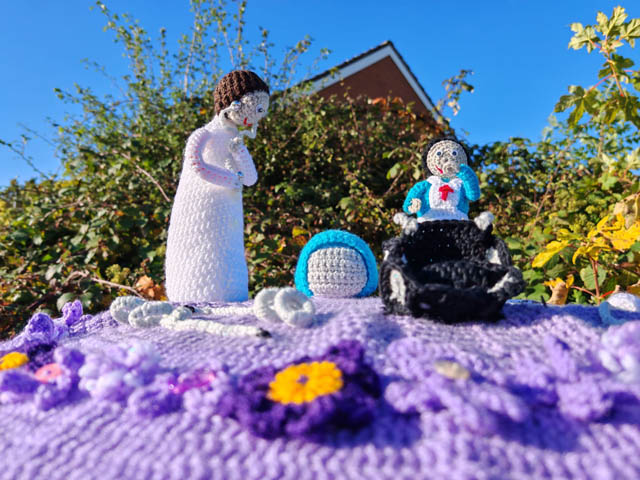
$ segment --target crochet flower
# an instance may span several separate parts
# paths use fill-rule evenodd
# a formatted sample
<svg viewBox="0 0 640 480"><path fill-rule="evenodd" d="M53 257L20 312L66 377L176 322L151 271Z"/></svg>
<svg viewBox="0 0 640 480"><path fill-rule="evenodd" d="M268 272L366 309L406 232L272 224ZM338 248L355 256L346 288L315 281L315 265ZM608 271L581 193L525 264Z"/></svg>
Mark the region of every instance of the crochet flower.
<svg viewBox="0 0 640 480"><path fill-rule="evenodd" d="M220 365L214 362L207 366L201 367L178 375L174 373L165 373L157 375L149 385L138 388L128 397L128 407L135 413L143 417L154 417L179 410L184 404L187 410L194 412L201 416L210 416L218 413L217 404L221 396L229 392L226 388L229 377Z"/></svg>
<svg viewBox="0 0 640 480"><path fill-rule="evenodd" d="M557 408L566 417L585 422L602 419L611 413L615 408L631 401L640 401L640 385L624 382L633 379L633 362L621 361L631 367L629 371L620 373L617 369L620 365L615 354L611 349L616 350L622 359L634 352L639 352L634 344L637 333L631 323L603 335L603 349L599 351L602 364L598 359L595 352L586 355L587 360L579 363L566 343L550 335L544 339L545 354L542 359L526 357L515 365L513 383L515 389L533 408L540 405ZM608 369L613 371L618 375L613 375Z"/></svg>
<svg viewBox="0 0 640 480"><path fill-rule="evenodd" d="M343 387L342 373L333 362L323 362L302 363L293 365L277 373L273 382L271 382L268 397L272 400L284 404L300 404L309 403L319 397L337 392Z"/></svg>
<svg viewBox="0 0 640 480"><path fill-rule="evenodd" d="M87 355L86 362L80 370L80 388L89 392L92 397L103 400L118 401L124 401L137 388L150 384L160 369L159 364L159 357L151 345L138 342L130 346L126 345L116 345L111 347L104 353L94 353Z"/></svg>
<svg viewBox="0 0 640 480"><path fill-rule="evenodd" d="M35 313L30 319L24 329L11 343L16 351L26 354L30 358L29 367L36 369L51 362L52 353L59 342L70 335L71 327L93 317L89 315L83 315L81 302L77 300L65 304L62 309L63 318L53 319L47 314L42 312Z"/></svg>
<svg viewBox="0 0 640 480"><path fill-rule="evenodd" d="M385 399L400 412L410 414L420 414L427 417L448 411L452 421L458 426L480 434L489 434L496 433L501 419L509 419L514 422L522 422L529 417L529 407L504 385L474 370L471 365L476 364L481 366L483 360L461 352L450 352L439 345L424 343L414 338L396 340L387 347L387 355L401 375L400 379L391 382L385 392Z"/></svg>
<svg viewBox="0 0 640 480"><path fill-rule="evenodd" d="M0 373L0 403L14 403L28 401L33 399L36 406L42 410L48 410L62 403L70 398L76 393L79 380L78 372L84 361L84 355L79 351L59 346L54 352L52 358L54 362L39 368L34 374L28 369L16 369Z"/></svg>
<svg viewBox="0 0 640 480"><path fill-rule="evenodd" d="M283 436L317 439L338 428L357 428L371 421L381 392L380 381L375 371L366 363L362 346L358 341L342 341L318 358L305 357L279 368L268 366L257 369L240 378L232 395L221 399L218 412L226 410L253 434L265 438L273 438Z"/></svg>
<svg viewBox="0 0 640 480"><path fill-rule="evenodd" d="M605 368L615 374L617 379L625 383L640 382L640 321L634 321L615 327L611 327L602 335L601 342L602 346L598 354L600 361Z"/></svg>

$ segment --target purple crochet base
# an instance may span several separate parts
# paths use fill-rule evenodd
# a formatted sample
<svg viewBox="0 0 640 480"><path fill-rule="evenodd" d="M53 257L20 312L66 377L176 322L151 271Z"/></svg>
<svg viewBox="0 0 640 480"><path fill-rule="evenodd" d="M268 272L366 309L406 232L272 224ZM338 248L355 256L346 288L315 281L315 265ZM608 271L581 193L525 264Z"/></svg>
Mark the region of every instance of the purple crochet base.
<svg viewBox="0 0 640 480"><path fill-rule="evenodd" d="M0 479L36 478L59 479L186 479L275 479L340 478L411 479L417 478L480 479L603 478L640 479L640 405L626 404L591 422L573 419L551 406L532 407L526 419L516 404L513 422L496 414L496 433L475 433L456 420L461 411L447 408L404 416L382 401L373 423L356 432L340 431L322 442L255 438L233 419L212 416L203 418L184 410L153 418L142 418L118 403L96 401L87 397L43 412L30 403L0 405ZM106 312L77 323L62 344L88 355L115 343L143 341L154 343L164 367L188 370L217 360L227 365L231 375L241 375L264 365L281 366L305 356L319 356L342 339L357 339L364 347L367 361L383 377L385 386L403 376L410 381L398 366L411 359L394 361L386 354L389 343L405 338L440 346L446 354L491 381L481 384L485 390L499 384L500 378L518 374L521 360L549 362L549 334L566 344L578 363L590 361L587 352L598 348L603 331L597 309L588 306L548 307L532 303L506 304L505 319L495 324L444 325L407 317L383 316L380 298L333 300L315 298L318 326L305 330L279 325L262 325L272 333L271 339L218 337L202 333L168 331L160 327L143 330L116 324ZM640 320L638 314L618 312L617 318ZM505 405L491 411L509 408L511 397L506 396ZM250 317L238 317L237 323L250 322ZM10 342L3 343L0 350L11 350Z"/></svg>

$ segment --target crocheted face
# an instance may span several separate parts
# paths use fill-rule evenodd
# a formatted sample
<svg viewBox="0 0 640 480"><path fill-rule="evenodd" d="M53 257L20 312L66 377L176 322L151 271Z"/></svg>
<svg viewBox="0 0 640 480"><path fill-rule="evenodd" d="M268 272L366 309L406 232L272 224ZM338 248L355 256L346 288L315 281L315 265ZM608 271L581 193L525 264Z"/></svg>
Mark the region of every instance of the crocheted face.
<svg viewBox="0 0 640 480"><path fill-rule="evenodd" d="M232 102L228 109L225 109L224 114L226 118L238 126L250 128L257 124L260 120L266 116L269 105L269 93L262 91L256 91L245 95L240 99Z"/></svg>
<svg viewBox="0 0 640 480"><path fill-rule="evenodd" d="M429 169L433 174L442 177L452 177L456 175L460 169L460 165L467 164L467 156L463 147L457 142L450 140L443 140L437 142L431 146L427 153L426 162Z"/></svg>

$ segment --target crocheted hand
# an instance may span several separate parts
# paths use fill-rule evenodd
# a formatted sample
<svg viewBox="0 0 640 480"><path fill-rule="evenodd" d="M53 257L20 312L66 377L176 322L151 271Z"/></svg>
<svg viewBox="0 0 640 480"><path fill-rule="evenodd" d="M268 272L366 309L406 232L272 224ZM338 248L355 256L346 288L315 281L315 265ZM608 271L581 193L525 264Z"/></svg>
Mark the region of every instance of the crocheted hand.
<svg viewBox="0 0 640 480"><path fill-rule="evenodd" d="M409 213L416 213L420 211L422 204L421 200L417 198L413 198L408 208Z"/></svg>
<svg viewBox="0 0 640 480"><path fill-rule="evenodd" d="M211 134L205 128L201 128L192 133L188 140L185 152L185 161L188 161L190 166L197 175L208 182L217 185L230 188L241 188L242 183L237 174L226 169L213 165L207 164L202 157L202 151Z"/></svg>
<svg viewBox="0 0 640 480"><path fill-rule="evenodd" d="M237 154L244 146L242 135L239 135L231 140L229 144L229 151L233 154ZM244 132L240 132L241 134Z"/></svg>

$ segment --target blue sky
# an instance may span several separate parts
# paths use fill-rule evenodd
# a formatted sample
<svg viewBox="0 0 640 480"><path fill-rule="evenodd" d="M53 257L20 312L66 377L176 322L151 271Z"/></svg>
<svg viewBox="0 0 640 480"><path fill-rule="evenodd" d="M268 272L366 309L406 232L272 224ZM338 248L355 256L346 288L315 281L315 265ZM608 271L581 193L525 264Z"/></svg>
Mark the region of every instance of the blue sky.
<svg viewBox="0 0 640 480"><path fill-rule="evenodd" d="M601 61L596 55L567 49L571 22L593 23L598 10L609 15L615 5L622 4L631 17L640 17L640 5L637 1L545 0L442 1L438 0L378 2L356 0L311 2L283 0L249 0L246 32L250 39L258 36L258 25L269 29L278 54L308 34L314 39L313 52L325 47L333 51L320 70L328 69L386 40L392 41L435 103L444 93L441 82L463 68L475 71L470 81L477 88L474 94L463 97L461 113L453 120L454 127L469 132L468 140L479 144L521 136L538 139L556 102L570 84L589 85L594 84ZM102 31L106 19L86 0L66 0L62 2L32 0L23 2L0 2L0 140L19 141L23 125L50 140L56 135L47 119L59 121L74 110L57 99L52 89L72 90L74 82L100 93L112 92L113 87L103 76L84 66L82 59L88 59L104 65L112 76L126 73L126 62L111 33ZM131 13L154 36L161 27L167 27L169 42L175 42L180 34L188 32L192 20L187 0L105 0L112 12ZM0 186L17 177L21 182L37 175L24 161L5 147L0 146ZM50 144L36 137L26 148L37 168L47 173L57 172L59 163ZM640 47L623 53L638 60Z"/></svg>

